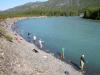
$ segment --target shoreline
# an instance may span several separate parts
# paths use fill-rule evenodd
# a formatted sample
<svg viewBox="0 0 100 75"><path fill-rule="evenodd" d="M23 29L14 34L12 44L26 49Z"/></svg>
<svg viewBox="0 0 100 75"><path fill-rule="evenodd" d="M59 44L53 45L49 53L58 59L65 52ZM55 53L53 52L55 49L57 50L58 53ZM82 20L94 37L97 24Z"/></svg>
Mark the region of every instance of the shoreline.
<svg viewBox="0 0 100 75"><path fill-rule="evenodd" d="M39 51L39 53L43 55L44 54L45 54L44 57L46 60L48 58L49 60L50 58L47 57L51 56L49 57L53 58L56 62L57 63L61 62L60 63L60 64L64 64L63 65L68 67L65 68L69 70L68 74L69 72L69 75L83 75L83 74L75 69L74 68L71 64L67 63L65 63L62 61L56 58L50 54L43 51L38 48L33 44L29 43L26 41L25 42L25 38L24 40L18 33L17 36L18 37L23 40L19 40L21 41L20 45L29 45L31 48L32 50L34 48ZM6 25L3 27L7 28L8 32L10 32L10 34L14 37L16 37L15 33L12 31L12 26L14 26L17 21L26 19L37 18L46 18L46 16L41 16L43 17L39 16L41 17L24 17L10 18L6 19L4 23L6 23L2 25ZM15 40L13 41L18 44L20 44ZM64 67L63 69L65 69ZM53 60L52 59L52 61L53 61ZM59 62L57 62L57 61L58 61ZM53 63L52 62L52 64L53 64ZM50 64L49 63L49 65L50 65ZM49 75L49 74L48 73L48 75Z"/></svg>

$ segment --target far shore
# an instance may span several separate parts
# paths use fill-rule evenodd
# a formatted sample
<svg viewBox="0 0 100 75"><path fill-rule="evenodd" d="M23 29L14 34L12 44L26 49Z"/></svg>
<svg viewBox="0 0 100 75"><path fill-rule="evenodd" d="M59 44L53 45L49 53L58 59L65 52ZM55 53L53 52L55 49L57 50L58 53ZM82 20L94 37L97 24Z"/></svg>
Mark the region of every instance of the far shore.
<svg viewBox="0 0 100 75"><path fill-rule="evenodd" d="M37 61L42 60L40 61L45 63L40 64L42 63L39 62L38 62L37 66L39 63L41 67L42 64L43 67L43 64L49 64L47 66L49 67L48 70L49 71L43 74L45 75L85 75L81 72L76 70L71 64L65 63L62 61L47 53L43 51L38 48L33 44L31 44L26 41L25 42L25 38L24 40L20 35L17 34L17 37L23 40L20 40L21 43L20 43L15 40L13 41L17 44L18 44L27 49L27 48L31 49L35 49L41 53L39 55L38 53L35 57L37 58L36 56L38 56L39 59L36 60L39 60ZM14 38L16 37L15 32L12 31L12 26L14 26L15 25L17 21L22 20L34 18L47 18L47 16L37 16L35 17L22 17L8 18L1 22L0 25L1 25L5 28L6 28L9 34ZM41 54L45 60L46 58L46 62L44 62L45 61L39 58L41 58ZM60 71L56 71L59 73L54 72L57 70L58 70ZM36 62L33 62L33 64L36 64ZM51 68L53 69L55 70L51 70ZM50 68L51 63L52 65ZM38 74L41 75L42 75L42 74ZM31 58L30 56L29 58ZM65 70L66 72L64 72ZM67 72L67 74L65 73ZM34 57L33 55L32 56ZM27 58L28 60L28 57ZM26 58L25 59L26 61ZM32 62L32 59L31 60ZM52 72L49 72L50 71Z"/></svg>

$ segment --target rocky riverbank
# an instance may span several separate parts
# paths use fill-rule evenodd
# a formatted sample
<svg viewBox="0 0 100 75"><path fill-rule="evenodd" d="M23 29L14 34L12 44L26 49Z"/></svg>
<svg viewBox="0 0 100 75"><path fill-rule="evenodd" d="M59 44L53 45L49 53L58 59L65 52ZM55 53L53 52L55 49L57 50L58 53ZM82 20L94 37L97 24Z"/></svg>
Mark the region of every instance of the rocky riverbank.
<svg viewBox="0 0 100 75"><path fill-rule="evenodd" d="M10 18L5 20L0 23L0 26L2 26L6 29L8 34L13 38L12 42L7 41L3 38L0 38L0 75L83 75L82 73L73 68L73 66L69 64L65 63L51 55L39 49L34 45L27 42L20 36L19 35L14 33L13 31L12 33L11 26L13 25L19 20L25 19L29 19L26 17L22 17L24 18L14 18L10 19Z"/></svg>

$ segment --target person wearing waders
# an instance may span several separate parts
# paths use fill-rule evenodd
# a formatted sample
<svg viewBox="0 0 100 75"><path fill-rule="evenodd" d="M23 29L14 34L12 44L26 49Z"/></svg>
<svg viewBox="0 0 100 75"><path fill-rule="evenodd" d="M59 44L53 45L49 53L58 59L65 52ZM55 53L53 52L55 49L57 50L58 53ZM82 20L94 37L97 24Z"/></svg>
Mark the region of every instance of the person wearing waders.
<svg viewBox="0 0 100 75"><path fill-rule="evenodd" d="M84 54L83 54L80 59L80 68L82 72L84 69L85 62L84 58Z"/></svg>

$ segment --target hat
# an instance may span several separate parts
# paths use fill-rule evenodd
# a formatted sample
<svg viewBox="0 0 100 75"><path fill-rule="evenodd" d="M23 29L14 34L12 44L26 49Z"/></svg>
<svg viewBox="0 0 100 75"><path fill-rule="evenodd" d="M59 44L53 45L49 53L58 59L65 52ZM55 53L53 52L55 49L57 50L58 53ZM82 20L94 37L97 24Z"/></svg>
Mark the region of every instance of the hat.
<svg viewBox="0 0 100 75"><path fill-rule="evenodd" d="M84 54L81 56L84 57Z"/></svg>

